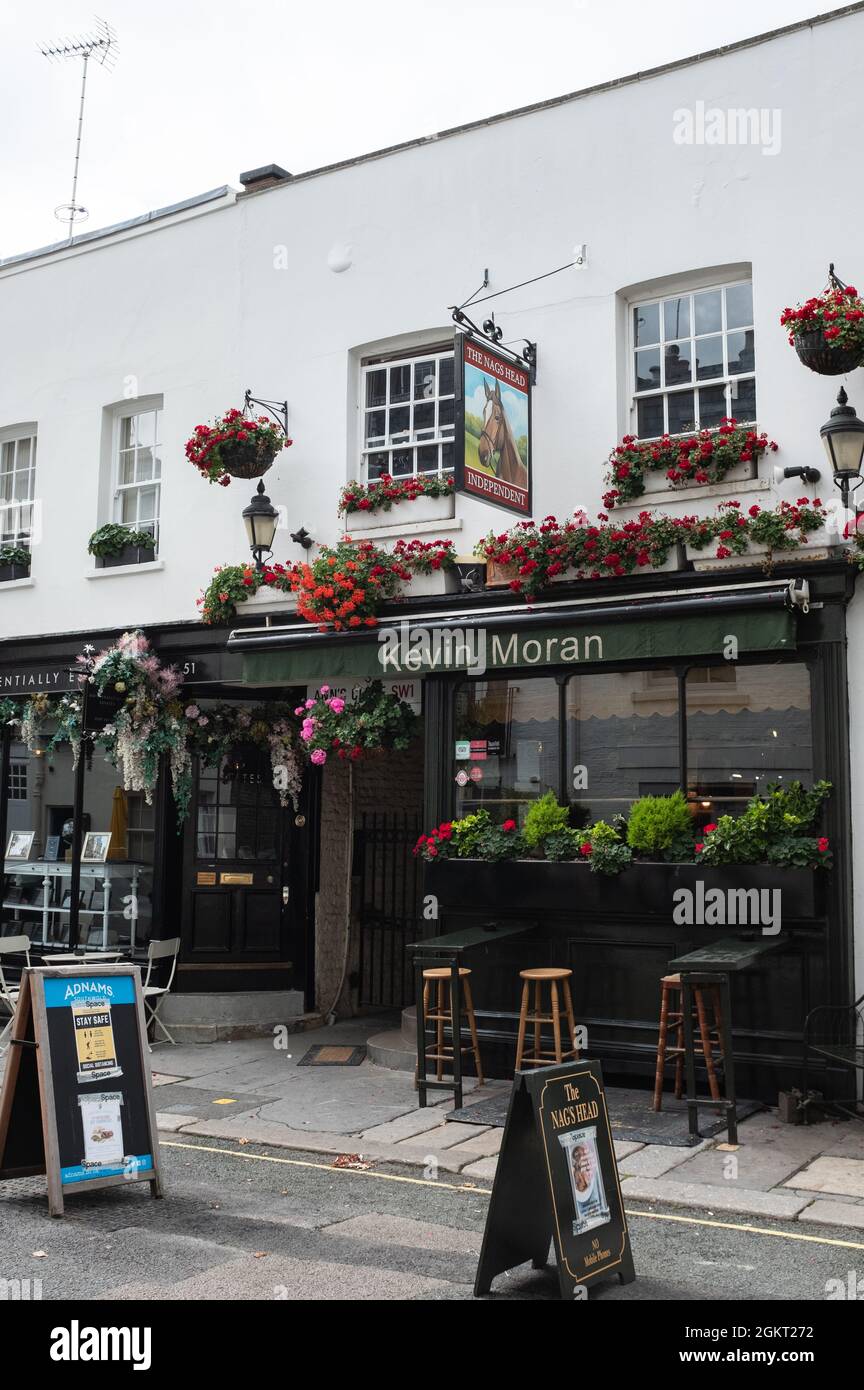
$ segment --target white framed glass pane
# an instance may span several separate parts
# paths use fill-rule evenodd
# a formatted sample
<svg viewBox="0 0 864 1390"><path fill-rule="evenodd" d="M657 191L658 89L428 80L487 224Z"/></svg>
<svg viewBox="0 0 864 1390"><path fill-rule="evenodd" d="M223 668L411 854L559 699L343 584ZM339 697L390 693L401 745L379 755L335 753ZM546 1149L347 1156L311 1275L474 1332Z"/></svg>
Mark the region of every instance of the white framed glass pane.
<svg viewBox="0 0 864 1390"><path fill-rule="evenodd" d="M119 457L118 464L118 480L121 485L127 485L135 482L135 451L133 450L122 451Z"/></svg>
<svg viewBox="0 0 864 1390"><path fill-rule="evenodd" d="M372 407L383 406L386 402L387 373L385 367L374 370L368 371L366 377L366 407Z"/></svg>
<svg viewBox="0 0 864 1390"><path fill-rule="evenodd" d="M699 389L699 429L709 429L717 427L727 414L726 401L726 387L721 385Z"/></svg>
<svg viewBox="0 0 864 1390"><path fill-rule="evenodd" d="M416 437L422 434L434 434L435 426L435 401L422 402L414 405L414 432Z"/></svg>
<svg viewBox="0 0 864 1390"><path fill-rule="evenodd" d="M394 409L389 411L388 432L391 440L408 433L410 429L410 406L405 406Z"/></svg>
<svg viewBox="0 0 864 1390"><path fill-rule="evenodd" d="M664 434L664 402L663 397L650 397L637 400L637 431L640 438L654 438Z"/></svg>
<svg viewBox="0 0 864 1390"><path fill-rule="evenodd" d="M660 339L660 305L654 304L636 306L633 311L634 327L634 342L636 346L642 346L659 343Z"/></svg>
<svg viewBox="0 0 864 1390"><path fill-rule="evenodd" d="M454 377L455 365L453 356L439 359L438 366L439 396L453 395L454 390Z"/></svg>
<svg viewBox="0 0 864 1390"><path fill-rule="evenodd" d="M746 372L752 372L755 366L754 335L753 329L738 331L729 334L727 342L728 360L729 375L736 375Z"/></svg>
<svg viewBox="0 0 864 1390"><path fill-rule="evenodd" d="M147 447L142 447L137 450L135 464L135 481L147 481L151 479L153 475L153 454L151 448Z"/></svg>
<svg viewBox="0 0 864 1390"><path fill-rule="evenodd" d="M673 435L693 430L696 426L694 392L689 391L671 393L668 397L668 432Z"/></svg>
<svg viewBox="0 0 864 1390"><path fill-rule="evenodd" d="M636 386L636 391L643 391L657 389L661 384L661 359L659 346L641 350L635 352Z"/></svg>
<svg viewBox="0 0 864 1390"><path fill-rule="evenodd" d="M365 439L367 443L384 441L386 429L386 411L382 409L366 411L365 422Z"/></svg>
<svg viewBox="0 0 864 1390"><path fill-rule="evenodd" d="M417 453L417 469L418 473L433 473L438 471L439 463L439 450L437 445L418 448Z"/></svg>
<svg viewBox="0 0 864 1390"><path fill-rule="evenodd" d="M724 373L723 344L723 336L719 334L714 336L699 338L696 343L697 363L697 380L707 380L722 377Z"/></svg>
<svg viewBox="0 0 864 1390"><path fill-rule="evenodd" d="M664 337L665 341L678 340L690 337L690 296L686 295L665 300L663 305L664 327Z"/></svg>
<svg viewBox="0 0 864 1390"><path fill-rule="evenodd" d="M138 493L139 502L138 513L138 521L154 521L158 516L158 501L159 493L157 488L153 487L141 488Z"/></svg>
<svg viewBox="0 0 864 1390"><path fill-rule="evenodd" d="M443 472L452 471L455 465L454 444L452 443L443 443L441 446L441 468Z"/></svg>
<svg viewBox="0 0 864 1390"><path fill-rule="evenodd" d="M729 286L725 289L726 301L726 323L728 329L747 327L753 324L753 314L752 283L748 283Z"/></svg>
<svg viewBox="0 0 864 1390"><path fill-rule="evenodd" d="M692 379L691 348L690 340L678 343L671 343L666 346L664 356L664 371L665 385L670 386L687 382Z"/></svg>
<svg viewBox="0 0 864 1390"><path fill-rule="evenodd" d="M454 427L454 399L448 399L446 400L440 400L438 404L438 427L440 431L452 430Z"/></svg>
<svg viewBox="0 0 864 1390"><path fill-rule="evenodd" d="M414 363L414 401L427 399L435 396L435 360Z"/></svg>
<svg viewBox="0 0 864 1390"><path fill-rule="evenodd" d="M756 382L754 377L747 379L733 379L730 389L732 400L731 414L740 422L753 422L757 420L756 399Z"/></svg>
<svg viewBox="0 0 864 1390"><path fill-rule="evenodd" d="M411 380L412 374L410 364L398 364L390 367L389 376L390 404L406 402L411 399Z"/></svg>
<svg viewBox="0 0 864 1390"><path fill-rule="evenodd" d="M694 294L695 333L698 335L708 333L719 332L722 328L721 291L718 289Z"/></svg>
<svg viewBox="0 0 864 1390"><path fill-rule="evenodd" d="M390 471L393 477L410 476L413 472L414 453L410 450L393 450L390 459Z"/></svg>

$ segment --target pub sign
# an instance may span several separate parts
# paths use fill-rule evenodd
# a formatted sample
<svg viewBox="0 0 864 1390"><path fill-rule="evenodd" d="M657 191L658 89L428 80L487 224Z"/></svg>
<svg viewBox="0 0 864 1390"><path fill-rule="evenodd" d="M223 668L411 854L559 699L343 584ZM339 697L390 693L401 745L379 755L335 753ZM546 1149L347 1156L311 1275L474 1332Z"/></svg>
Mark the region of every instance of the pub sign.
<svg viewBox="0 0 864 1390"><path fill-rule="evenodd" d="M455 437L455 467L456 489L526 517L531 516L531 380L529 371L503 351L468 334L458 333L455 344L457 391Z"/></svg>

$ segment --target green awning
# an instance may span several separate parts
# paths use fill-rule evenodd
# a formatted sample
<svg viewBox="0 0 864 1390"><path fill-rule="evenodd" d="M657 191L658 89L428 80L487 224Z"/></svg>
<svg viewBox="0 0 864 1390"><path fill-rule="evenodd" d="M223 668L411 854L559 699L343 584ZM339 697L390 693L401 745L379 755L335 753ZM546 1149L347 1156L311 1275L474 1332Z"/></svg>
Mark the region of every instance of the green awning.
<svg viewBox="0 0 864 1390"><path fill-rule="evenodd" d="M635 660L722 657L732 659L747 654L796 650L795 614L777 605L766 609L714 612L612 622L577 622L548 626L524 622L510 626L472 625L423 628L406 624L401 628L380 628L374 636L294 637L284 646L243 652L244 682L251 685L290 685L329 679L408 676L463 671L475 674L517 668L579 667L588 663L618 663Z"/></svg>

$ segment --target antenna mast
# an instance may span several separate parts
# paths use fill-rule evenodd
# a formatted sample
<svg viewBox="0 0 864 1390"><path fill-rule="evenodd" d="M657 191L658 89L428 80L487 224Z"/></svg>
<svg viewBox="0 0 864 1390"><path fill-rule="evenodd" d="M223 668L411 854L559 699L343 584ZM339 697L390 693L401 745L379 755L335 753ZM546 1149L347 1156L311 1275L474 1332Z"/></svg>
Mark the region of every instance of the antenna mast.
<svg viewBox="0 0 864 1390"><path fill-rule="evenodd" d="M88 209L77 201L77 191L86 89L89 62L91 58L110 71L114 68L117 54L117 33L106 21L96 18L95 32L62 40L58 44L39 45L40 54L52 60L77 59L82 60L82 79L76 137L71 198L68 203L59 205L53 211L57 219L68 224L68 240L72 242L75 223L86 219L89 215Z"/></svg>

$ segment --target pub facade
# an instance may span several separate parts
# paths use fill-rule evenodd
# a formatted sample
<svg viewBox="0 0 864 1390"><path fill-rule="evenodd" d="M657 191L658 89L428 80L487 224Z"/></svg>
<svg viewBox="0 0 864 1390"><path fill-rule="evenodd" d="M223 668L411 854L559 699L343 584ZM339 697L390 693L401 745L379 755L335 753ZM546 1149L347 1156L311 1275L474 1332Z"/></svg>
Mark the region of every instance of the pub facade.
<svg viewBox="0 0 864 1390"><path fill-rule="evenodd" d="M864 35L862 6L839 15L324 169L293 175L276 164L147 217L0 262L0 303L9 328L0 383L0 473L5 559L0 586L0 699L8 700L0 825L6 845L2 935L27 935L38 959L79 947L145 956L149 939L180 939L175 994L198 1001L193 1036L206 1036L206 997L243 999L241 1028L405 1008L413 999L412 942L469 923L522 927L476 952L474 1000L492 1075L511 1071L520 968L547 964L572 968L575 1012L609 1073L641 1080L653 1074L660 982L671 959L741 928L762 935L766 923L673 919L674 893L701 887L782 892L780 943L734 985L734 1044L741 1091L766 1100L799 1082L803 1019L819 1003L847 1003L861 994L864 912L857 900L861 669L856 531L819 436L843 383L852 407L864 408L864 374L855 361L833 378L801 361L779 316L823 287L855 285L859 190L830 176L839 152L810 121L811 110L846 104L859 116L860 93L836 90L832 53ZM412 852L421 833L480 813L521 833L532 806L551 792L574 830L623 824L636 801L682 792L698 833L775 786L831 784L819 830L833 856L831 870L746 859L700 875L698 862L642 857L613 876L577 860L425 858ZM95 748L55 737L62 695L76 695L81 653L111 651L127 632L143 632L156 664L176 671L178 718L189 726L187 785L180 805L168 747L147 789ZM275 517L267 563L283 570L263 583L249 554L253 481L213 487L186 448L198 427L248 399L252 417L276 421L281 445L262 481ZM329 696L350 707L377 683L412 714L411 736L356 757L303 743L303 721ZM369 546L401 559L369 622L323 616L319 561ZM766 90L782 91L783 159L753 139L687 143L679 114L710 101L727 114L759 108ZM535 585L515 527L562 528L562 559ZM777 210L817 183L838 206L784 237ZM288 793L275 779L274 730L290 725L300 778ZM690 472L654 467L651 455L690 438L701 456ZM800 517L792 544L760 542L757 516ZM728 444L731 418L743 457L715 468L702 446ZM748 545L709 527L718 515L741 518ZM98 535L115 526L133 538L100 556ZM75 837L96 836L74 882ZM314 579L291 587L283 572L305 566ZM110 700L92 729L114 728Z"/></svg>

